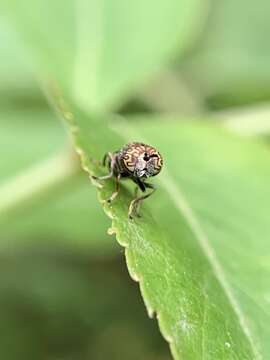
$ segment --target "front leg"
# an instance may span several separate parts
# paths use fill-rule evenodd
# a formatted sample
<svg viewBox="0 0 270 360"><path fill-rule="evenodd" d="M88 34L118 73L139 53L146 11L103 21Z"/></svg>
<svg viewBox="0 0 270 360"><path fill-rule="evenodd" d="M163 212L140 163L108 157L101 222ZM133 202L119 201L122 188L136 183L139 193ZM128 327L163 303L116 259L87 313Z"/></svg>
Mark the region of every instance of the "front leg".
<svg viewBox="0 0 270 360"><path fill-rule="evenodd" d="M120 187L120 182L121 174L118 174L116 178L116 181L115 190L110 197L110 198L107 199L107 202L110 203L116 198L119 193Z"/></svg>
<svg viewBox="0 0 270 360"><path fill-rule="evenodd" d="M150 189L152 190L148 193L141 196L137 197L137 195L135 197L136 198L132 200L130 204L129 209L128 215L130 219L133 219L133 215L140 216L138 213L138 210L139 206L142 202L144 200L150 196L154 193L156 189L154 185L152 184L150 184L140 181L137 188L138 189L138 186L144 193L146 188ZM137 192L139 190L136 190L136 195L137 194Z"/></svg>
<svg viewBox="0 0 270 360"><path fill-rule="evenodd" d="M103 166L105 166L107 161L108 161L109 169L110 169L109 174L99 177L93 176L93 179L98 180L106 180L111 178L115 175L114 173L114 169L116 162L116 157L112 154L109 152L105 154L103 160ZM119 192L120 188L120 182L121 174L118 174L116 177L116 183L115 190L110 197L110 198L107 199L107 202L110 203L116 198Z"/></svg>
<svg viewBox="0 0 270 360"><path fill-rule="evenodd" d="M109 173L107 175L98 177L96 176L92 176L93 179L98 180L106 180L112 178L114 174L114 168L116 161L115 156L109 152L105 154L103 160L103 166L105 166L108 159L109 161Z"/></svg>

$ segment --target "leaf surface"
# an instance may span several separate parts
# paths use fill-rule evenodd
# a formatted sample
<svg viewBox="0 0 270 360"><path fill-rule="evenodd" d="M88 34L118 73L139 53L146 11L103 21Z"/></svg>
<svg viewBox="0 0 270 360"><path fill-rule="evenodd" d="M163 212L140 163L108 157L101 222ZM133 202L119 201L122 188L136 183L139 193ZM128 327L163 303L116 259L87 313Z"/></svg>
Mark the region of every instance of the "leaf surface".
<svg viewBox="0 0 270 360"><path fill-rule="evenodd" d="M161 185L157 193L143 204L142 218L130 222L127 216L128 206L133 194L124 184L116 201L110 207L105 202L114 189L113 182L107 181L100 192L100 199L112 221L111 232L115 233L118 240L126 249L127 264L132 277L139 282L143 297L150 315L156 313L161 331L169 343L176 359L212 359L261 359L269 355L269 328L264 325L269 313L269 304L266 297L270 287L268 262L269 246L266 239L269 232L268 212L269 204L268 180L270 176L268 150L265 146L229 133L212 125L186 124L164 118L134 118L132 123L115 119L108 121L88 116L75 107L70 111L64 110L63 115L67 114L77 149L82 157L84 169L97 176L101 171L95 159L101 158L104 152L116 150L122 145L130 141L145 141L156 146L164 156L166 167L157 182Z"/></svg>

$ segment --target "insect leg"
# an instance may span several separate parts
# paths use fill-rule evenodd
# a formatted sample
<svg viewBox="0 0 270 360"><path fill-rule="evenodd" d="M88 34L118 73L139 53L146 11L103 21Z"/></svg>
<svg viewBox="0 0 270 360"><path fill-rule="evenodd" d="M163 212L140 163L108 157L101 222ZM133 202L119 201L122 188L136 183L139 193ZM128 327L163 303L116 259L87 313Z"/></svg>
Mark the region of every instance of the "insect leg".
<svg viewBox="0 0 270 360"><path fill-rule="evenodd" d="M120 188L120 182L121 174L118 174L116 178L116 181L115 190L112 194L108 200L107 198L107 202L110 203L116 198L119 192Z"/></svg>
<svg viewBox="0 0 270 360"><path fill-rule="evenodd" d="M156 189L154 185L153 184L143 183L144 187L152 190L148 193L139 197L137 197L131 201L128 214L130 219L132 219L134 214L137 216L139 216L138 211L138 207L141 203L144 200L153 194Z"/></svg>
<svg viewBox="0 0 270 360"><path fill-rule="evenodd" d="M140 204L138 201L137 206L135 206L133 211L136 215L137 217L141 217L141 215L139 213ZM139 185L138 184L135 188L134 195L134 200L138 197L138 193L140 189L141 189ZM132 213L131 216L129 214L130 219L132 217ZM145 187L144 190L142 191L145 191Z"/></svg>
<svg viewBox="0 0 270 360"><path fill-rule="evenodd" d="M112 160L113 155L109 152L105 153L105 154L102 161L102 165L105 166L107 161L109 160L113 161Z"/></svg>
<svg viewBox="0 0 270 360"><path fill-rule="evenodd" d="M140 190L143 192L145 192L146 188L143 182L139 179L133 179L133 180L136 184L137 185L135 189L134 196L134 200L130 203L129 212L129 218L132 218L132 213L135 213L136 215L136 216L140 217L139 212L138 214L139 206L139 202L136 204L135 200L138 198L138 191ZM133 210L132 208L133 206Z"/></svg>
<svg viewBox="0 0 270 360"><path fill-rule="evenodd" d="M114 174L113 171L113 170L115 163L115 157L109 152L104 155L103 161L102 163L105 167L107 159L108 160L110 160L110 170L108 174L104 176L96 177L98 176L92 176L93 179L98 180L106 180L112 178Z"/></svg>

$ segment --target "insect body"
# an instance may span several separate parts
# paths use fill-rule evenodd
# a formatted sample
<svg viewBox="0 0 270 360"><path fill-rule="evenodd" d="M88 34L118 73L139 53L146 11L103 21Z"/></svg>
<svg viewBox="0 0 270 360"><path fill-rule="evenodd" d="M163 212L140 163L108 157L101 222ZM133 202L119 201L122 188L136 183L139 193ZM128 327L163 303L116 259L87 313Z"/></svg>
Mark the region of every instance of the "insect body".
<svg viewBox="0 0 270 360"><path fill-rule="evenodd" d="M116 189L108 200L108 202L112 202L115 199L119 192L119 182L121 178L130 178L137 185L135 194L135 198L131 201L128 214L129 218L133 218L133 214L139 216L138 211L138 207L141 202L152 194L155 190L154 185L147 183L146 178L157 175L161 170L163 163L162 157L156 149L148 145L138 142L134 142L126 145L119 150L113 153L106 153L103 160L103 165L108 164L109 174L101 177L94 177L94 179L101 180L109 179L114 176L116 179ZM137 198L138 189L145 193L147 188L151 191L138 197Z"/></svg>

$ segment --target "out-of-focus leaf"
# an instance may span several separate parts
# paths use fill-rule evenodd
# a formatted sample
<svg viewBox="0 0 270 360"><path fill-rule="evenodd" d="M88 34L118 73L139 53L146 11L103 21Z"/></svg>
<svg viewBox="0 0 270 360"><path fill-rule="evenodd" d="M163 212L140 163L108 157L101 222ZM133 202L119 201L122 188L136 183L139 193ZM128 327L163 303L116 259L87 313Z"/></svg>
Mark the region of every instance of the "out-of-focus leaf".
<svg viewBox="0 0 270 360"><path fill-rule="evenodd" d="M43 1L32 0L28 2L27 6L20 1L4 2L3 7L4 12L9 14L18 30L36 50L35 55L43 70L45 69L65 87L84 108L92 110L98 110L121 104L143 81L166 65L170 58L190 46L194 36L198 32L204 13L204 7L199 0L150 0L146 2L142 0L133 1L119 0L80 0L75 2L63 0L48 4Z"/></svg>
<svg viewBox="0 0 270 360"><path fill-rule="evenodd" d="M269 122L270 114L270 109L269 103L264 104L260 104L256 106L249 106L241 108L228 110L214 114L219 117L223 121L223 125L228 128L242 135L249 136L253 136L269 138L270 130L270 120Z"/></svg>
<svg viewBox="0 0 270 360"><path fill-rule="evenodd" d="M0 86L0 91L4 91L6 92L12 89L15 91L25 89L33 90L35 87L36 91L38 88L36 83L33 78L33 76L30 71L28 62L26 60L24 49L19 43L18 39L14 35L10 29L9 25L0 17L0 55L1 53L0 72L1 79Z"/></svg>
<svg viewBox="0 0 270 360"><path fill-rule="evenodd" d="M0 357L5 360L56 359L68 360L72 357L77 360L92 359L107 359L118 360L122 358L133 360L169 360L170 356L166 344L162 339L154 323L147 319L135 286L132 282L128 281L126 272L123 266L123 259L118 258L113 261L96 261L79 252L75 254L65 251L39 251L38 247L27 252L18 252L12 255L1 255L0 276Z"/></svg>
<svg viewBox="0 0 270 360"><path fill-rule="evenodd" d="M3 213L1 217L1 248L14 248L20 246L24 247L37 242L44 245L54 244L55 245L91 248L98 252L112 249L114 244L106 233L109 224L104 218L101 211L96 204L96 196L93 190L89 185L89 180L80 173L64 182L61 186L56 188L52 193L42 197L31 206L25 207L3 220ZM3 155L0 164L0 187L32 167L38 165L61 149L66 141L63 129L48 110L6 110L1 112L0 150Z"/></svg>
<svg viewBox="0 0 270 360"><path fill-rule="evenodd" d="M66 138L63 128L57 121L54 115L47 108L42 110L24 109L12 109L12 107L4 107L1 111L1 128L0 135L1 139L0 144L2 155L0 165L0 179L2 183L5 181L20 174L27 168L29 168L47 158L52 156L58 151L65 146Z"/></svg>
<svg viewBox="0 0 270 360"><path fill-rule="evenodd" d="M235 105L270 98L270 93L269 89L270 79L269 63L270 59L270 46L266 35L270 30L269 20L270 4L268 0L262 0L257 7L252 0L223 0L221 1L212 1L213 9L206 30L202 39L198 44L197 56L190 59L193 64L187 63L192 81L199 81L199 88L201 93L206 95L211 106L216 107L222 107L230 105Z"/></svg>

